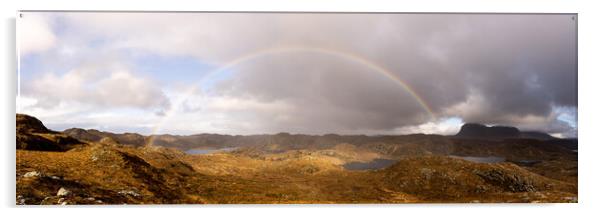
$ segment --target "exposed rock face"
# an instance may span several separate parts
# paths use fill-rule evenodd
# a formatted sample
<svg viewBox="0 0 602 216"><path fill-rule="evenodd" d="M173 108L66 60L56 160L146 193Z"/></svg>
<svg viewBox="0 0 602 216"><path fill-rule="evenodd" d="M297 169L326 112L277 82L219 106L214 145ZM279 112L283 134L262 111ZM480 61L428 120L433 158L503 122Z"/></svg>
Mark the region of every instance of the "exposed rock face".
<svg viewBox="0 0 602 216"><path fill-rule="evenodd" d="M489 127L484 125L472 123L464 124L459 132L456 136L462 137L479 138L516 138L520 137L520 131L516 128L512 127L500 126L495 126Z"/></svg>

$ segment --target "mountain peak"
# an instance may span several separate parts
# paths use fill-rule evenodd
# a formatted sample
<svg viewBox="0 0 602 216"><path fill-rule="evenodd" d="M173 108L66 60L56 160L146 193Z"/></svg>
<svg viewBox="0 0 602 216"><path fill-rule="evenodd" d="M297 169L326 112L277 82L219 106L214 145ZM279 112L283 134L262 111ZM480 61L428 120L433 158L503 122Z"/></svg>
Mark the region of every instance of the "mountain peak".
<svg viewBox="0 0 602 216"><path fill-rule="evenodd" d="M518 138L522 136L520 130L514 127L506 126L487 126L482 124L474 123L467 123L462 126L461 129L456 136L460 137L475 138Z"/></svg>

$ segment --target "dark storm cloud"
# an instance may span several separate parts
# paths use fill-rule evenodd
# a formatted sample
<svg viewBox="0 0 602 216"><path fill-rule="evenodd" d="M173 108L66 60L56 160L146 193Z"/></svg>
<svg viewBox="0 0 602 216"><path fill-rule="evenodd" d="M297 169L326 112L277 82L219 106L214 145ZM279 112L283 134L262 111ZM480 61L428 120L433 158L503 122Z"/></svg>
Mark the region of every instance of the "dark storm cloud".
<svg viewBox="0 0 602 216"><path fill-rule="evenodd" d="M365 57L388 69L414 87L417 93L431 106L438 116L461 116L465 121L497 124L531 125L538 121L542 130L558 132L540 125L561 123L549 118L554 107L576 107L576 83L575 22L567 15L363 15L362 20L346 19L360 15L314 15L312 25L270 27L289 33L291 29L299 34L286 38L298 43L349 51ZM361 66L341 59L308 53L291 53L284 55L268 56L236 68L240 75L235 79L227 81L218 91L232 95L248 94L266 100L288 100L299 108L290 123L309 125L315 131L346 129L388 130L398 127L423 123L429 119L413 98L398 86ZM464 103L469 105L470 109L453 109ZM481 100L470 101L471 95ZM287 124L277 124L284 130Z"/></svg>

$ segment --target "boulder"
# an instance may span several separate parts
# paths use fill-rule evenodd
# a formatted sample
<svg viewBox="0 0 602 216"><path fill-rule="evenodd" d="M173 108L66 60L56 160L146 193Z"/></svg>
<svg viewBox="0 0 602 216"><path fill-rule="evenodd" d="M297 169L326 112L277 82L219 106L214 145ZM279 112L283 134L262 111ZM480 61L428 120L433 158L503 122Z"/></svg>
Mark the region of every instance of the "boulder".
<svg viewBox="0 0 602 216"><path fill-rule="evenodd" d="M63 187L62 187L58 190L57 195L58 196L67 196L71 194L71 191L68 190Z"/></svg>
<svg viewBox="0 0 602 216"><path fill-rule="evenodd" d="M26 173L22 176L26 178L36 177L40 177L42 174L40 172L36 171L31 171Z"/></svg>

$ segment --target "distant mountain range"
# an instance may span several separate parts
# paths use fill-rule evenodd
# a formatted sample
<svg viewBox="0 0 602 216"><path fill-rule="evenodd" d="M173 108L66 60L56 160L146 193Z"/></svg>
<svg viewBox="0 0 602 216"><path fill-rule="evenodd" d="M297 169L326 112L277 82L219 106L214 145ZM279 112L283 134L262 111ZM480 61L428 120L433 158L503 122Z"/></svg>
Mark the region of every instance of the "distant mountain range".
<svg viewBox="0 0 602 216"><path fill-rule="evenodd" d="M192 149L216 149L238 147L250 148L260 151L278 152L290 150L315 149L326 149L344 143L390 155L404 155L421 154L427 152L438 154L483 154L487 152L498 151L496 146L520 145L525 146L534 145L549 148L561 147L565 149L577 150L577 139L560 139L541 132L522 132L515 127L499 126L489 127L473 123L465 124L456 136L428 135L421 134L368 136L364 135L339 135L333 134L321 135L309 135L282 133L270 135L241 135L199 134L183 136L177 135L154 135L146 136L134 133L124 133L120 134L89 129L71 128L62 132L56 132L49 130L37 119L28 115L17 114L17 142L18 148L27 149L42 149L60 151L82 143L99 142L115 143L137 147L150 146L157 146L175 148L184 151ZM504 142L504 140L516 140L511 142ZM512 152L499 154L513 154Z"/></svg>

